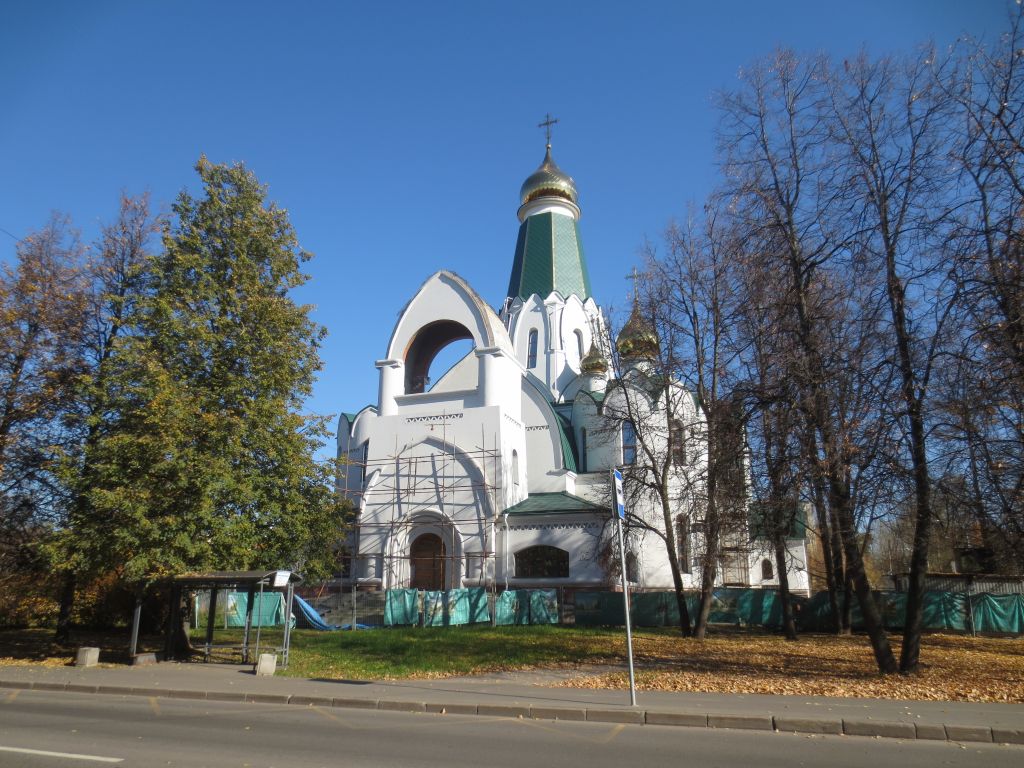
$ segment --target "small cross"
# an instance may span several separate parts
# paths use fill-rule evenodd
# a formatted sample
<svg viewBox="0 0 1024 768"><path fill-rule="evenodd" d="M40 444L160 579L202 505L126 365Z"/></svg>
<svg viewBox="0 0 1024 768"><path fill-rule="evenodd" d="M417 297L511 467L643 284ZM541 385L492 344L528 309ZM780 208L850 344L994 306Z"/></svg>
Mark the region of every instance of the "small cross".
<svg viewBox="0 0 1024 768"><path fill-rule="evenodd" d="M638 270L634 267L631 274L626 276L627 279L632 278L633 284L633 297L635 301L638 296Z"/></svg>
<svg viewBox="0 0 1024 768"><path fill-rule="evenodd" d="M550 113L546 113L546 119L537 126L545 129L546 142L550 147L551 137L551 126L558 122L558 118L552 119Z"/></svg>

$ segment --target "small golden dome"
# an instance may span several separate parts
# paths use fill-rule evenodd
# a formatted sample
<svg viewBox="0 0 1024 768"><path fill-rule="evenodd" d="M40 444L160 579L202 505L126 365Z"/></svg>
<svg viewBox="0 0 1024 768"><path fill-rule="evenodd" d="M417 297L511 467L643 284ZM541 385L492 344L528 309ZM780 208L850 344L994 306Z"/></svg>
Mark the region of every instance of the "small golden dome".
<svg viewBox="0 0 1024 768"><path fill-rule="evenodd" d="M521 188L520 197L523 205L537 198L551 196L564 198L576 205L577 201L577 192L573 179L558 168L551 156L551 145L548 143L544 160L537 170L526 179Z"/></svg>
<svg viewBox="0 0 1024 768"><path fill-rule="evenodd" d="M582 359L580 363L581 372L585 374L605 374L608 370L608 363L595 344L592 341L589 351Z"/></svg>
<svg viewBox="0 0 1024 768"><path fill-rule="evenodd" d="M638 304L635 302L629 319L620 332L617 338L616 347L621 357L625 359L657 359L659 351L659 341L657 335L647 322L640 316Z"/></svg>

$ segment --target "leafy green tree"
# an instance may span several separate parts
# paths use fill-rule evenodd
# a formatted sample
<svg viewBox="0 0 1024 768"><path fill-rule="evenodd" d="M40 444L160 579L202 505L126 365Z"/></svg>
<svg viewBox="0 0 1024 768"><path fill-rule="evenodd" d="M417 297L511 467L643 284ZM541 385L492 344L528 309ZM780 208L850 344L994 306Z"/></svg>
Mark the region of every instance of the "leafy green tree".
<svg viewBox="0 0 1024 768"><path fill-rule="evenodd" d="M196 167L203 186L202 198L182 191L164 228L162 253L147 258L147 285L129 309L125 331L114 342L98 395L102 403L93 419L94 438L84 459L81 486L84 502L73 509L65 539L73 568L82 574L116 566L126 581L140 584L171 573L199 569L291 566L315 578L333 570L332 544L338 540L343 508L330 487L331 469L313 456L326 437L325 419L304 415L301 410L321 363L317 349L325 331L309 318L310 307L296 304L288 294L307 280L299 267L310 255L300 249L286 212L266 200L266 189L245 166L214 165L202 157Z"/></svg>

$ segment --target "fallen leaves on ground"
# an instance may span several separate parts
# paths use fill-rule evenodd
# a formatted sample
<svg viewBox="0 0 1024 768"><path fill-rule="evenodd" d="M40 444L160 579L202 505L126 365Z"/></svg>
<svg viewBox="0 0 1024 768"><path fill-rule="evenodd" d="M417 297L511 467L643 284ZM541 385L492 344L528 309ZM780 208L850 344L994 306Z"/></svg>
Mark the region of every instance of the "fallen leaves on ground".
<svg viewBox="0 0 1024 768"><path fill-rule="evenodd" d="M920 671L912 675L879 675L867 638L811 635L790 643L778 636L737 633L697 640L676 637L641 635L634 639L638 689L645 690L730 693L834 696L910 700L936 700L986 702L1024 702L1024 638L978 638L948 635L928 635L923 639ZM580 688L628 688L627 674L617 673L575 676L561 685ZM894 653L899 654L900 636L891 636Z"/></svg>
<svg viewBox="0 0 1024 768"><path fill-rule="evenodd" d="M8 657L0 657L0 666L29 666L58 667L67 666L71 664L73 660L73 656L52 656L40 659L31 659Z"/></svg>

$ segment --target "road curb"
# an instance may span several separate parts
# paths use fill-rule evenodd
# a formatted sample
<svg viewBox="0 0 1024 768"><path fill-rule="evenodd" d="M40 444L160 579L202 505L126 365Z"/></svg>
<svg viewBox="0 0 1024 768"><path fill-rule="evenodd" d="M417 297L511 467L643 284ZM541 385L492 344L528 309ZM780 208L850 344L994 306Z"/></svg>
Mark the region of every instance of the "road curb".
<svg viewBox="0 0 1024 768"><path fill-rule="evenodd" d="M917 739L917 731L914 723L874 720L851 720L843 719L843 734L850 736L860 736L911 739Z"/></svg>
<svg viewBox="0 0 1024 768"><path fill-rule="evenodd" d="M505 705L353 698L338 698L293 694L150 688L29 681L0 680L0 689L130 696L301 706L328 706L342 708L455 715L499 716L537 719L656 725L663 726L752 730L810 734L993 743L1024 745L1024 729L930 723L916 723L869 719L865 720L787 716L689 712L600 707L582 708L547 705Z"/></svg>

